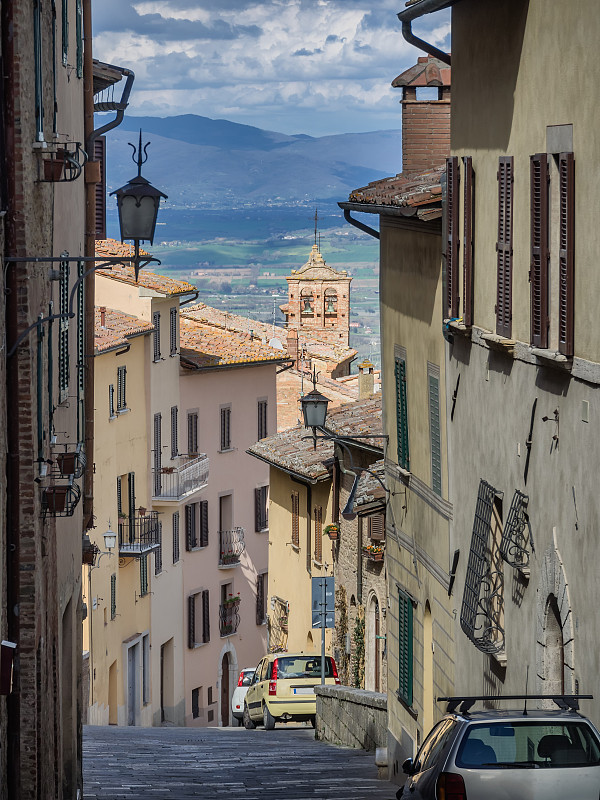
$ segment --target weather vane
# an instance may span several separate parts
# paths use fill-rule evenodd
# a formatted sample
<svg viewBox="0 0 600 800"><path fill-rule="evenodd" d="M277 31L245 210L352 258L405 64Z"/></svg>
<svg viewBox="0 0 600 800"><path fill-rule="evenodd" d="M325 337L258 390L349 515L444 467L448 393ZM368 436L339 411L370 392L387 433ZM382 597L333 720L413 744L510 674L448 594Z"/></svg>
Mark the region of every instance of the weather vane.
<svg viewBox="0 0 600 800"><path fill-rule="evenodd" d="M148 159L147 149L151 143L149 142L142 146L142 130L140 129L138 146L131 143L128 143L133 150L132 157L133 162L138 166L138 177L141 177L141 168L143 164L145 164Z"/></svg>

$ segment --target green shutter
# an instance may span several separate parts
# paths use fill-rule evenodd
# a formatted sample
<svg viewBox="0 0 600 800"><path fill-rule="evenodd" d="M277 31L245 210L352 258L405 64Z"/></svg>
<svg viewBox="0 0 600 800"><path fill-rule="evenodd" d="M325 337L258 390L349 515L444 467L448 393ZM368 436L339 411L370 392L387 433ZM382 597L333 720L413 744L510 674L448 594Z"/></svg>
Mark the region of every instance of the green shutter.
<svg viewBox="0 0 600 800"><path fill-rule="evenodd" d="M68 19L68 0L62 0L62 62L64 66L67 66L68 60L68 30L69 26Z"/></svg>
<svg viewBox="0 0 600 800"><path fill-rule="evenodd" d="M398 463L400 467L408 471L410 470L408 428L406 386L406 362L400 358L395 358L396 401L397 427L397 451Z"/></svg>
<svg viewBox="0 0 600 800"><path fill-rule="evenodd" d="M398 641L399 645L398 656L399 663L398 668L399 681L398 692L399 697L408 705L412 705L413 699L413 608L411 598L400 589L398 599L399 603L398 622Z"/></svg>
<svg viewBox="0 0 600 800"><path fill-rule="evenodd" d="M111 619L114 619L116 616L116 574L113 573L111 576Z"/></svg>
<svg viewBox="0 0 600 800"><path fill-rule="evenodd" d="M76 56L77 64L76 62L77 77L83 77L83 33L82 26L83 28L82 9L82 0L76 0Z"/></svg>
<svg viewBox="0 0 600 800"><path fill-rule="evenodd" d="M439 382L439 377L430 374L428 377L429 389L430 442L431 448L432 488L435 493L441 496L442 492L441 467L441 446L440 423Z"/></svg>
<svg viewBox="0 0 600 800"><path fill-rule="evenodd" d="M140 558L140 592L141 596L145 596L148 592L148 568L147 555L145 555Z"/></svg>

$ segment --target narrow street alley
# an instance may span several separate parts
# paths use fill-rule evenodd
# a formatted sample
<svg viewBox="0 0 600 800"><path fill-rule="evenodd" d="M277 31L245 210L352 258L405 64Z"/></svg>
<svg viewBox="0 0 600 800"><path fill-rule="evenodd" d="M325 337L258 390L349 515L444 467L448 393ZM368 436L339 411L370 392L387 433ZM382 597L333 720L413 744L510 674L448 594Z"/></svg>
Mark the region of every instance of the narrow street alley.
<svg viewBox="0 0 600 800"><path fill-rule="evenodd" d="M301 726L279 726L273 731L257 730L247 731L243 728L191 728L84 727L84 800L149 800L177 800L224 797L252 800L321 798L325 800L393 800L397 788L385 781L378 780L373 753L340 747L316 741L312 728Z"/></svg>

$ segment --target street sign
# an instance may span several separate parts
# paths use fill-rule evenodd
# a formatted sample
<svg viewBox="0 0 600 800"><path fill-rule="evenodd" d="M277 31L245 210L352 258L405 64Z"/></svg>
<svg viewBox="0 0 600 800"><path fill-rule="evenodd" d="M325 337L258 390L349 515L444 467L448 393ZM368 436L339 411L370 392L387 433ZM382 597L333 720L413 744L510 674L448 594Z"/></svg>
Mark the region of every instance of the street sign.
<svg viewBox="0 0 600 800"><path fill-rule="evenodd" d="M321 628L323 612L325 617L325 628L335 628L335 594L334 577L314 577L311 579L312 597L312 628ZM323 587L325 590L325 607L323 608Z"/></svg>

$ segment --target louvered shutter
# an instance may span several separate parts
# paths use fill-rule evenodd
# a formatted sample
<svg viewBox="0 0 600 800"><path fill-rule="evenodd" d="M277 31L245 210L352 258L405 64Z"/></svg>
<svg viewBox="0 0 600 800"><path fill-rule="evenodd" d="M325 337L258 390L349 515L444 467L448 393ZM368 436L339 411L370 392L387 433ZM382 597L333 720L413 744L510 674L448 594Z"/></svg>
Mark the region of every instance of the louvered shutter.
<svg viewBox="0 0 600 800"><path fill-rule="evenodd" d="M459 244L459 180L458 157L452 156L446 160L447 198L445 242L446 248L446 305L448 318L457 318L459 306L459 268L458 264Z"/></svg>
<svg viewBox="0 0 600 800"><path fill-rule="evenodd" d="M293 492L291 496L292 504L292 543L295 547L299 547L299 495L297 492Z"/></svg>
<svg viewBox="0 0 600 800"><path fill-rule="evenodd" d="M196 624L195 626L196 598L195 594L188 597L188 646L191 650L195 647L196 641Z"/></svg>
<svg viewBox="0 0 600 800"><path fill-rule="evenodd" d="M185 505L185 523L186 545L186 550L190 551L196 546L194 527L194 505Z"/></svg>
<svg viewBox="0 0 600 800"><path fill-rule="evenodd" d="M413 699L413 613L412 600L400 589L398 599L399 604L398 625L398 695L407 705L411 706Z"/></svg>
<svg viewBox="0 0 600 800"><path fill-rule="evenodd" d="M147 595L148 591L148 570L147 555L145 555L140 558L140 595L143 596Z"/></svg>
<svg viewBox="0 0 600 800"><path fill-rule="evenodd" d="M322 540L323 536L322 521L322 507L315 507L314 511L315 521L315 541L314 550L315 560L320 563L322 562Z"/></svg>
<svg viewBox="0 0 600 800"><path fill-rule="evenodd" d="M410 466L407 411L406 380L406 362L402 359L396 358L395 363L396 397L397 437L397 451L398 465L409 472Z"/></svg>
<svg viewBox="0 0 600 800"><path fill-rule="evenodd" d="M121 515L123 513L122 498L122 479L119 475L117 478L117 505L118 515Z"/></svg>
<svg viewBox="0 0 600 800"><path fill-rule="evenodd" d="M428 377L429 389L430 442L431 452L432 486L433 491L441 497L442 491L441 468L441 443L440 420L439 383L439 377L430 374Z"/></svg>
<svg viewBox="0 0 600 800"><path fill-rule="evenodd" d="M177 457L178 453L178 407L174 405L171 409L171 458L173 459Z"/></svg>
<svg viewBox="0 0 600 800"><path fill-rule="evenodd" d="M162 490L162 415L158 413L154 415L154 492L155 496L160 497Z"/></svg>
<svg viewBox="0 0 600 800"><path fill-rule="evenodd" d="M385 516L381 513L377 513L369 516L368 519L368 533L370 538L374 540L380 541L385 538Z"/></svg>
<svg viewBox="0 0 600 800"><path fill-rule="evenodd" d="M110 418L115 417L114 396L114 385L110 383L109 388L109 414Z"/></svg>
<svg viewBox="0 0 600 800"><path fill-rule="evenodd" d="M200 501L199 505L200 517L200 546L204 547L208 546L209 533L208 522L208 501Z"/></svg>
<svg viewBox="0 0 600 800"><path fill-rule="evenodd" d="M566 356L570 357L574 356L574 273L575 237L575 169L573 152L560 153L559 160L560 207L559 234L559 351Z"/></svg>
<svg viewBox="0 0 600 800"><path fill-rule="evenodd" d="M99 167L100 181L95 184L95 239L106 239L106 137L100 136L94 140L93 151L93 159L99 163Z"/></svg>
<svg viewBox="0 0 600 800"><path fill-rule="evenodd" d="M262 625L264 621L264 576L260 573L257 577L256 590L256 625Z"/></svg>
<svg viewBox="0 0 600 800"><path fill-rule="evenodd" d="M531 303L530 313L531 335L531 344L536 347L548 348L548 262L549 256L548 239L549 223L548 158L546 153L539 153L530 157L530 193L531 215L530 231L531 241L530 287Z"/></svg>
<svg viewBox="0 0 600 800"><path fill-rule="evenodd" d="M173 559L173 563L177 563L180 558L179 522L180 518L179 516L179 512L175 512L172 516Z"/></svg>
<svg viewBox="0 0 600 800"><path fill-rule="evenodd" d="M262 515L261 511L262 491L260 488L254 490L255 500L255 531L259 533L262 529Z"/></svg>
<svg viewBox="0 0 600 800"><path fill-rule="evenodd" d="M129 525L129 540L131 544L135 541L135 473L131 471L128 475L128 503Z"/></svg>
<svg viewBox="0 0 600 800"><path fill-rule="evenodd" d="M463 158L464 172L464 226L463 249L463 322L465 326L473 326L473 299L474 293L473 270L473 223L474 207L473 174L472 157L467 155Z"/></svg>
<svg viewBox="0 0 600 800"><path fill-rule="evenodd" d="M162 522L158 522L158 548L154 551L155 559L155 575L161 574L162 570Z"/></svg>
<svg viewBox="0 0 600 800"><path fill-rule="evenodd" d="M115 619L116 615L116 575L114 572L111 576L111 619Z"/></svg>
<svg viewBox="0 0 600 800"><path fill-rule="evenodd" d="M202 640L204 644L210 641L210 625L209 602L209 590L202 590L202 613L203 623Z"/></svg>
<svg viewBox="0 0 600 800"><path fill-rule="evenodd" d="M177 353L177 315L178 311L176 307L170 308L170 354L173 355Z"/></svg>
<svg viewBox="0 0 600 800"><path fill-rule="evenodd" d="M498 181L499 202L498 211L497 271L496 333L507 338L511 338L512 328L512 266L513 242L512 238L514 161L512 156L499 158Z"/></svg>
<svg viewBox="0 0 600 800"><path fill-rule="evenodd" d="M160 360L161 356L160 345L160 312L153 312L153 323L154 327L153 336L153 359L155 362Z"/></svg>
<svg viewBox="0 0 600 800"><path fill-rule="evenodd" d="M198 413L190 413L188 416L188 456L197 455L198 451L198 439L197 435L198 417Z"/></svg>

